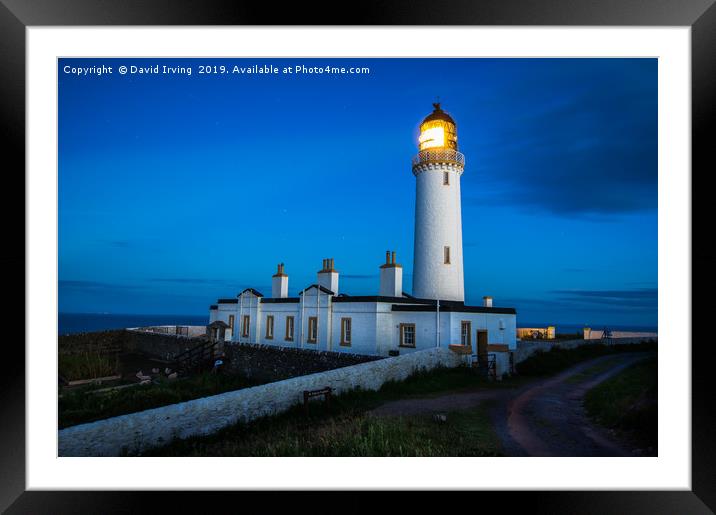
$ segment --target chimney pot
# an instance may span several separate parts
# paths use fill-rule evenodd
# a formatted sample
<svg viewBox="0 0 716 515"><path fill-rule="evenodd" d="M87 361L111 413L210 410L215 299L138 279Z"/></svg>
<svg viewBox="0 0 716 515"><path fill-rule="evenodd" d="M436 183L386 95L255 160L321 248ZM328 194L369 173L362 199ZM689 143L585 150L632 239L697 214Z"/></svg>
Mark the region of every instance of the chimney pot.
<svg viewBox="0 0 716 515"><path fill-rule="evenodd" d="M396 253L394 250L392 253L392 259L391 263L394 264L395 264L395 257Z"/></svg>

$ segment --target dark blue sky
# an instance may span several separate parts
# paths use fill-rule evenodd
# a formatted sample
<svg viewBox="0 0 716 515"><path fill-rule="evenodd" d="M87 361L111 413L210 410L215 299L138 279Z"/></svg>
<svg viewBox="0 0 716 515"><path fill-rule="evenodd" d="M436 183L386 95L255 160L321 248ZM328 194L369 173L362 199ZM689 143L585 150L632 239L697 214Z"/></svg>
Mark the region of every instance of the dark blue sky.
<svg viewBox="0 0 716 515"><path fill-rule="evenodd" d="M195 60L61 59L59 65L59 310L69 312L204 314L217 297L230 297L250 286L270 295L270 279L278 262L285 262L291 296L314 280L323 258L333 257L341 276L341 290L350 294L375 294L385 249L394 249L404 267L406 291L411 291L415 181L409 163L415 153L418 125L438 96L457 122L460 149L468 162L462 180L463 233L466 303L479 303L482 295L493 295L496 305L517 307L519 323L657 325L657 59L231 59ZM295 66L369 66L370 75L197 75L198 64ZM193 65L193 75L118 75L119 64ZM114 66L114 74L81 77L61 72L67 66Z"/></svg>

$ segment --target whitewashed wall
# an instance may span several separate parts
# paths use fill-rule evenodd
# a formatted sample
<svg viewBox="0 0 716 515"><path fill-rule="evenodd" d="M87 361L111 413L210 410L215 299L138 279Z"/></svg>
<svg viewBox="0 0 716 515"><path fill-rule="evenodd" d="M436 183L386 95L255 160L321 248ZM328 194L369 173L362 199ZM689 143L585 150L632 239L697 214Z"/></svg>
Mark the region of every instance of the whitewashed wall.
<svg viewBox="0 0 716 515"><path fill-rule="evenodd" d="M386 381L401 381L420 369L430 370L438 366L455 367L463 363L461 357L448 350L438 348L332 370L167 406L71 427L59 431L59 456L115 456L125 454L135 454L145 449L169 443L171 439L210 434L238 422L248 422L263 416L277 414L303 401L301 392L330 386L339 394L358 388L377 391Z"/></svg>
<svg viewBox="0 0 716 515"><path fill-rule="evenodd" d="M413 295L420 298L464 301L461 212L460 181L461 170L453 165L425 164L416 177L416 196L413 283ZM450 265L444 264L444 246L450 246ZM449 172L450 185L443 185L443 172Z"/></svg>

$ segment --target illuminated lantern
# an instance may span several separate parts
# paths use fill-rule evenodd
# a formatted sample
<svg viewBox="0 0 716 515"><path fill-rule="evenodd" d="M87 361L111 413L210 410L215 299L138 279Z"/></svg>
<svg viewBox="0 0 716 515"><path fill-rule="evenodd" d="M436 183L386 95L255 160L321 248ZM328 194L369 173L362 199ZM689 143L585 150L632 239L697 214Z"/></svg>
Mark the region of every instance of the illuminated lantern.
<svg viewBox="0 0 716 515"><path fill-rule="evenodd" d="M434 111L426 117L420 125L419 150L440 149L448 149L457 150L457 130L456 125L451 116L441 109L440 103L433 103Z"/></svg>

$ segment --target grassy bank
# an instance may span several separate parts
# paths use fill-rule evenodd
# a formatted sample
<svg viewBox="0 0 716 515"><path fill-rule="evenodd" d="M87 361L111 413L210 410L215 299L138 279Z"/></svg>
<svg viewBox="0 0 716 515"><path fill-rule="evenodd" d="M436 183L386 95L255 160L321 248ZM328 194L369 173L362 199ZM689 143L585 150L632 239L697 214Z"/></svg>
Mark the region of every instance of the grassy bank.
<svg viewBox="0 0 716 515"><path fill-rule="evenodd" d="M657 380L657 359L653 358L633 365L587 392L584 403L588 415L599 424L616 430L642 448L656 451L658 439L657 398L658 389Z"/></svg>
<svg viewBox="0 0 716 515"><path fill-rule="evenodd" d="M247 424L236 424L212 435L175 441L166 446L145 452L145 456L498 456L503 452L486 413L482 408L447 413L446 422L438 422L428 415L404 417L375 417L366 412L388 400L471 387L505 387L487 382L465 368L419 372L403 382L388 383L377 392L359 390L335 397L328 408L322 403L312 403L307 416L300 405L278 415L263 418Z"/></svg>
<svg viewBox="0 0 716 515"><path fill-rule="evenodd" d="M525 376L541 376L552 375L568 368L573 365L586 360L602 356L626 352L635 352L654 351L658 348L656 342L645 342L637 344L620 344L606 345L597 343L584 345L570 349L566 349L556 346L547 351L538 351L525 360L516 365L516 373Z"/></svg>
<svg viewBox="0 0 716 515"><path fill-rule="evenodd" d="M258 384L241 376L204 373L196 376L171 381L165 378L157 378L155 383L147 385L135 385L123 388L100 391L101 387L91 386L64 392L58 402L60 428L167 405L248 387Z"/></svg>

